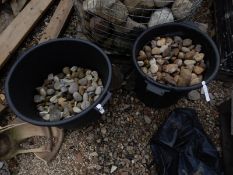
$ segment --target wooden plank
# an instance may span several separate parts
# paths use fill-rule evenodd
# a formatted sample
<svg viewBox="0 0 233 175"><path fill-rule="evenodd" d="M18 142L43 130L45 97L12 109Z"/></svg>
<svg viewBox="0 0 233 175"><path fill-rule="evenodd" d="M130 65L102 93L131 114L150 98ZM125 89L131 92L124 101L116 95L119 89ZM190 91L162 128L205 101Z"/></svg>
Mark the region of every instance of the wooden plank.
<svg viewBox="0 0 233 175"><path fill-rule="evenodd" d="M1 33L0 38L0 68L2 67L7 60L11 55L17 48L25 38L45 11L53 1L54 0L31 0L27 5L17 16L3 32Z"/></svg>
<svg viewBox="0 0 233 175"><path fill-rule="evenodd" d="M61 0L48 25L44 32L40 41L40 43L48 40L53 38L57 38L59 35L70 13L73 6L73 0Z"/></svg>

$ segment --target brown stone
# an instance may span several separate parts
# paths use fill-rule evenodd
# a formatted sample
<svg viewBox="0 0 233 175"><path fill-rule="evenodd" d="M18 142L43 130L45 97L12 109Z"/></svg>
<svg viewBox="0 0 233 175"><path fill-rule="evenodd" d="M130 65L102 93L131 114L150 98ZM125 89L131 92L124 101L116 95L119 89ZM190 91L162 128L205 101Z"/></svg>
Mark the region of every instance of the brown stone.
<svg viewBox="0 0 233 175"><path fill-rule="evenodd" d="M138 59L139 61L143 61L143 60L147 59L146 53L145 52L141 50L139 53Z"/></svg>
<svg viewBox="0 0 233 175"><path fill-rule="evenodd" d="M198 75L202 74L203 73L205 69L199 66L195 66L194 68L194 72Z"/></svg>
<svg viewBox="0 0 233 175"><path fill-rule="evenodd" d="M162 56L165 57L166 57L171 55L171 47L169 46L163 51Z"/></svg>
<svg viewBox="0 0 233 175"><path fill-rule="evenodd" d="M183 67L181 68L180 77L178 81L178 85L183 86L183 85L188 86L190 83L192 75L192 72L190 70Z"/></svg>
<svg viewBox="0 0 233 175"><path fill-rule="evenodd" d="M170 84L172 85L176 85L176 82L172 76L168 74L167 73L164 77L164 80Z"/></svg>
<svg viewBox="0 0 233 175"><path fill-rule="evenodd" d="M152 40L151 43L152 48L156 47L157 45L155 40Z"/></svg>
<svg viewBox="0 0 233 175"><path fill-rule="evenodd" d="M165 62L165 60L161 58L157 59L156 58L156 62L161 65L163 65Z"/></svg>
<svg viewBox="0 0 233 175"><path fill-rule="evenodd" d="M161 47L162 46L166 44L166 39L164 38L162 38L157 41L157 46Z"/></svg>
<svg viewBox="0 0 233 175"><path fill-rule="evenodd" d="M157 80L162 80L163 77L161 72L157 72L156 77L157 75Z"/></svg>
<svg viewBox="0 0 233 175"><path fill-rule="evenodd" d="M190 49L186 47L182 47L181 49L183 53L184 52L185 53L190 52Z"/></svg>
<svg viewBox="0 0 233 175"><path fill-rule="evenodd" d="M204 53L197 53L194 55L194 59L198 62L203 60L205 55Z"/></svg>
<svg viewBox="0 0 233 175"><path fill-rule="evenodd" d="M177 83L180 77L179 75L175 75L174 77L174 81Z"/></svg>
<svg viewBox="0 0 233 175"><path fill-rule="evenodd" d="M154 47L152 50L152 54L154 55L158 55L162 53L161 49L157 47Z"/></svg>
<svg viewBox="0 0 233 175"><path fill-rule="evenodd" d="M177 59L173 62L179 66L182 66L183 62L182 59Z"/></svg>
<svg viewBox="0 0 233 175"><path fill-rule="evenodd" d="M197 62L194 60L186 60L185 59L184 64L188 66L189 65L193 65Z"/></svg>
<svg viewBox="0 0 233 175"><path fill-rule="evenodd" d="M196 53L193 49L192 51L186 53L185 55L185 59L191 59L189 60L193 59L193 58Z"/></svg>
<svg viewBox="0 0 233 175"><path fill-rule="evenodd" d="M166 43L167 45L171 45L173 43L173 39L169 37L166 38Z"/></svg>
<svg viewBox="0 0 233 175"><path fill-rule="evenodd" d="M183 52L179 52L178 57L180 59L184 59L185 55Z"/></svg>
<svg viewBox="0 0 233 175"><path fill-rule="evenodd" d="M197 84L201 83L202 80L201 79L197 77L197 78L192 79L190 83L191 86Z"/></svg>
<svg viewBox="0 0 233 175"><path fill-rule="evenodd" d="M192 40L190 39L184 39L183 42L183 46L188 47L186 46L191 46L192 44Z"/></svg>
<svg viewBox="0 0 233 175"><path fill-rule="evenodd" d="M164 66L163 65L163 70L168 73L172 74L173 73L178 69L178 65L176 64L169 64Z"/></svg>
<svg viewBox="0 0 233 175"><path fill-rule="evenodd" d="M172 51L172 55L173 55L177 56L179 53L179 48L174 48Z"/></svg>
<svg viewBox="0 0 233 175"><path fill-rule="evenodd" d="M151 52L152 50L150 46L146 45L145 47L144 45L144 51L147 52Z"/></svg>

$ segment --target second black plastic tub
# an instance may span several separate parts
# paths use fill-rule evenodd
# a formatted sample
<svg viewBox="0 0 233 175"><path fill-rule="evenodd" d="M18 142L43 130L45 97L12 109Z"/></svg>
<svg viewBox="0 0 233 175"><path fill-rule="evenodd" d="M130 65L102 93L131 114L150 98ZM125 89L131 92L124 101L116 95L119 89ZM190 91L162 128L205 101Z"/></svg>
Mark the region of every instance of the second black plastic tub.
<svg viewBox="0 0 233 175"><path fill-rule="evenodd" d="M66 128L73 128L98 119L101 115L97 105L104 106L109 99L111 95L109 91L109 87L111 82L112 72L110 61L106 54L97 46L89 42L71 39L55 39L39 45L31 49L19 58L10 71L7 77L5 87L7 100L11 109L13 110L18 117L25 121L36 125L47 126L56 126ZM104 89L99 98L89 107L78 115L59 121L44 121L38 114L35 103L33 102L33 98L36 92L35 88L41 85L48 74L52 73L56 74L61 72L62 68L66 66L77 66L94 70L98 72L103 83Z"/></svg>
<svg viewBox="0 0 233 175"><path fill-rule="evenodd" d="M194 26L180 23L169 23L156 26L147 30L139 36L137 40L135 41L132 53L132 57L134 66L136 70L137 75L136 86L136 92L138 96L145 104L149 106L160 107L165 107L175 103L176 101L188 92L192 90L202 88L202 83L187 87L177 87L164 85L156 82L143 73L138 65L137 61L137 57L141 49L149 42L155 37L160 36L179 36L183 38L189 38L193 40L193 43L200 44L202 45L202 52L205 53L205 62L207 66L204 76L204 81L208 84L212 80L213 80L216 75L218 71L220 62L220 58L218 50L215 44L211 38L207 35L202 32Z"/></svg>

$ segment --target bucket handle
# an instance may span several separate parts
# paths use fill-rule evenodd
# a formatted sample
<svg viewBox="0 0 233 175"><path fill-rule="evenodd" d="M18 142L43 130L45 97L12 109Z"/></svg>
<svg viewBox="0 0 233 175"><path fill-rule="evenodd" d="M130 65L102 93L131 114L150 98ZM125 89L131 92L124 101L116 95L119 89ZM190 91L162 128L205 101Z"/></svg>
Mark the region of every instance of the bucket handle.
<svg viewBox="0 0 233 175"><path fill-rule="evenodd" d="M101 114L104 114L105 112L104 108L103 107L109 100L111 98L112 94L109 92L107 92L107 94L104 98L102 102L95 107L94 109Z"/></svg>
<svg viewBox="0 0 233 175"><path fill-rule="evenodd" d="M170 91L169 90L165 90L160 88L153 85L147 81L146 82L146 90L160 96L162 96L166 93Z"/></svg>

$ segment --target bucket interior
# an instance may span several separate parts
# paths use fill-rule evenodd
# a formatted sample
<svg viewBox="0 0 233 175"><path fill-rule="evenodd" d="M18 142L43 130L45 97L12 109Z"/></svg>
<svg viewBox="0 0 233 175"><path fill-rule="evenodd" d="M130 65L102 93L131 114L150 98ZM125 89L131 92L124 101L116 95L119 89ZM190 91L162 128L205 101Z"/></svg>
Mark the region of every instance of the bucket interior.
<svg viewBox="0 0 233 175"><path fill-rule="evenodd" d="M75 66L92 69L97 71L99 75L103 82L104 88L103 94L109 84L110 69L107 60L101 51L94 47L88 43L80 41L74 40L55 40L35 47L33 48L19 59L19 60L13 67L8 77L8 87L6 90L8 94L10 100L12 104L16 111L20 111L21 114L30 118L37 121L42 121L46 122L39 116L36 108L36 104L32 101L36 92L35 88L41 86L46 78L51 73L56 74L62 72L62 68L66 66L70 67ZM97 100L95 103L99 102Z"/></svg>
<svg viewBox="0 0 233 175"><path fill-rule="evenodd" d="M167 85L163 85L155 82L148 77L141 71L139 66L137 64L137 60L136 60L139 52L144 46L154 38L160 36L170 36L168 37L179 36L183 39L189 38L193 40L193 44L201 44L202 48L201 52L205 54L205 58L204 59L207 67L205 72L203 75L203 79L207 82L208 82L213 79L217 72L219 67L219 54L217 48L211 39L200 31L199 30L189 26L178 24L173 24L166 24L148 30L147 32L143 33L135 43L133 51L133 60L136 67L140 74L146 78L151 82L154 84L165 87ZM186 89L187 90L195 89L196 88L201 87L201 83L197 85L186 87L173 87L169 86L169 89L182 90Z"/></svg>

